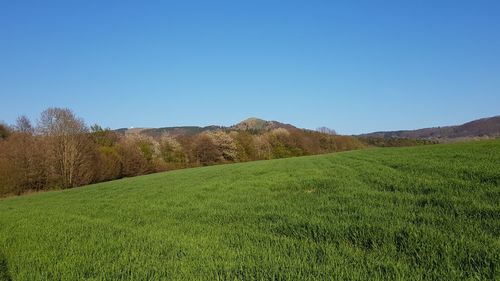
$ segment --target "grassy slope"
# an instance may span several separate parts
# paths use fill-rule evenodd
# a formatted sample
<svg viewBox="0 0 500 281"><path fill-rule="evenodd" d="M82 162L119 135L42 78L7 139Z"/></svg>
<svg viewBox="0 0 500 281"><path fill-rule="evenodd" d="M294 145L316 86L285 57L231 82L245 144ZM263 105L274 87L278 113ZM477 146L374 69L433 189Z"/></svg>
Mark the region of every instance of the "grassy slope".
<svg viewBox="0 0 500 281"><path fill-rule="evenodd" d="M0 277L16 280L141 279L159 280L184 279L352 279L383 278L413 280L433 278L443 280L472 278L500 279L500 140L470 143L407 148L377 149L317 156L190 169L120 180L59 192L50 192L0 200Z"/></svg>

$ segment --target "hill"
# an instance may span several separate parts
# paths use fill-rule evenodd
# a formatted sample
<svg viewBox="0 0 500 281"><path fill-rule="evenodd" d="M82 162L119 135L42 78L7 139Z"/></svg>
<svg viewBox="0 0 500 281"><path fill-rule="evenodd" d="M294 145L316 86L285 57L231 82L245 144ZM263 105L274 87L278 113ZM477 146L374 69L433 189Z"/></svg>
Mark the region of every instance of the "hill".
<svg viewBox="0 0 500 281"><path fill-rule="evenodd" d="M130 178L67 190L41 193L0 200L0 278L16 280L260 280L324 280L333 278L341 280L465 280L498 280L500 276L500 140L418 147L374 149L333 154L197 168Z"/></svg>
<svg viewBox="0 0 500 281"><path fill-rule="evenodd" d="M500 116L494 116L496 117L485 118L476 120L457 126L452 126L428 128L413 130L390 131L369 133L360 135L360 137L396 138L425 139L437 139L435 140L444 139L442 140L450 139L486 137L500 137Z"/></svg>
<svg viewBox="0 0 500 281"><path fill-rule="evenodd" d="M253 131L257 132L266 131L270 131L274 129L282 128L287 129L298 129L294 126L289 124L285 124L280 122L274 121L268 121L257 118L249 118L237 124L230 127L230 129L236 130L247 131Z"/></svg>
<svg viewBox="0 0 500 281"><path fill-rule="evenodd" d="M129 129L125 128L116 129L115 132L126 134L142 134L157 137L165 133L173 136L186 135L194 135L208 131L225 130L261 132L266 132L278 128L293 129L297 129L295 126L275 121L269 121L257 118L249 118L231 126L224 126L214 125L202 127L198 126L181 126L173 127L151 128L133 128Z"/></svg>

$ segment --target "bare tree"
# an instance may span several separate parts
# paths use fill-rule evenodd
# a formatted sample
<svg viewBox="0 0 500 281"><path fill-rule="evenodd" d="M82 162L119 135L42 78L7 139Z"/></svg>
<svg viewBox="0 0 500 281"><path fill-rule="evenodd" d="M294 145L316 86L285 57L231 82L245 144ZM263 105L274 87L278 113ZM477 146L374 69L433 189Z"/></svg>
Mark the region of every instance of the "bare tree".
<svg viewBox="0 0 500 281"><path fill-rule="evenodd" d="M8 173L0 176L0 181L6 181L11 191L19 194L28 190L38 190L42 189L46 186L47 172L45 162L44 145L43 140L37 138L31 134L22 132L16 132L11 135L3 144L0 148L0 164L0 171Z"/></svg>
<svg viewBox="0 0 500 281"><path fill-rule="evenodd" d="M126 135L118 144L118 151L121 159L122 167L122 176L135 176L148 173L150 169L148 161L144 156L144 154L140 147L139 138L133 135Z"/></svg>
<svg viewBox="0 0 500 281"><path fill-rule="evenodd" d="M336 131L333 129L326 127L320 127L316 129L316 131L322 133L330 135L337 135Z"/></svg>
<svg viewBox="0 0 500 281"><path fill-rule="evenodd" d="M37 128L38 132L47 138L50 148L48 152L52 161L54 173L60 185L65 188L86 184L92 181L93 175L93 168L92 166L94 154L94 150L88 133L88 129L82 119L76 117L71 110L64 108L50 108L42 112Z"/></svg>
<svg viewBox="0 0 500 281"><path fill-rule="evenodd" d="M16 123L14 127L16 131L24 133L32 134L34 133L34 129L31 122L28 117L27 117L24 115L17 117Z"/></svg>
<svg viewBox="0 0 500 281"><path fill-rule="evenodd" d="M193 153L195 157L196 161L198 165L210 165L215 163L221 159L222 155L218 148L217 144L215 144L213 140L209 135L205 134L199 134L195 139L193 145Z"/></svg>

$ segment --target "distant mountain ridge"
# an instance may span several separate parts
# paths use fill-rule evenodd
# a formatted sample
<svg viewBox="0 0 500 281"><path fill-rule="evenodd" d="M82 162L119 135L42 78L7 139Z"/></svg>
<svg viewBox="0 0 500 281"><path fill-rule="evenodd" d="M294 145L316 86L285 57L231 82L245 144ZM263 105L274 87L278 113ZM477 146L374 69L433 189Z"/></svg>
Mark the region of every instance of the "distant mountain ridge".
<svg viewBox="0 0 500 281"><path fill-rule="evenodd" d="M222 126L214 125L202 127L203 126L179 126L156 128L124 128L116 129L115 132L126 134L142 134L152 136L159 136L164 134L168 134L173 136L184 135L195 135L206 131L227 130L244 131L261 132L270 131L278 128L293 129L297 129L294 125L286 124L276 121L269 121L253 117L252 117L231 126Z"/></svg>
<svg viewBox="0 0 500 281"><path fill-rule="evenodd" d="M474 138L481 137L500 137L500 115L492 117L479 119L465 123L461 125L454 126L436 127L413 130L385 131L371 133L358 135L360 137L396 138L425 139L431 139L435 140L446 139Z"/></svg>
<svg viewBox="0 0 500 281"><path fill-rule="evenodd" d="M442 141L465 138L477 138L500 137L500 115L492 117L479 119L455 126L433 127L414 130L382 131L357 135L357 137L366 138L400 138ZM216 125L206 126L179 126L156 128L121 128L114 131L125 134L142 134L156 137L164 134L168 134L173 136L188 135L195 135L203 132L220 130L233 131L249 131L253 133L260 133L282 128L289 130L299 129L291 124L287 124L276 121L269 121L253 117L244 120L232 126L220 126Z"/></svg>

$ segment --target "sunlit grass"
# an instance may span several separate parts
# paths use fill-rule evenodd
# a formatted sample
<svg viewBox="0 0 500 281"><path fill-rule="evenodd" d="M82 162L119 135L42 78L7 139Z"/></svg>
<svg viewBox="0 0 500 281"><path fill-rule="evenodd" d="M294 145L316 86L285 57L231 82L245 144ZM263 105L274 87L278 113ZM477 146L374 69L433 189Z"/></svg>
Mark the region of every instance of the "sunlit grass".
<svg viewBox="0 0 500 281"><path fill-rule="evenodd" d="M396 279L407 280L500 279L500 141L483 141L459 144L404 148L376 149L334 154L182 170L126 179L63 191L48 192L0 200L0 279L25 280L191 280L334 279L341 280Z"/></svg>

